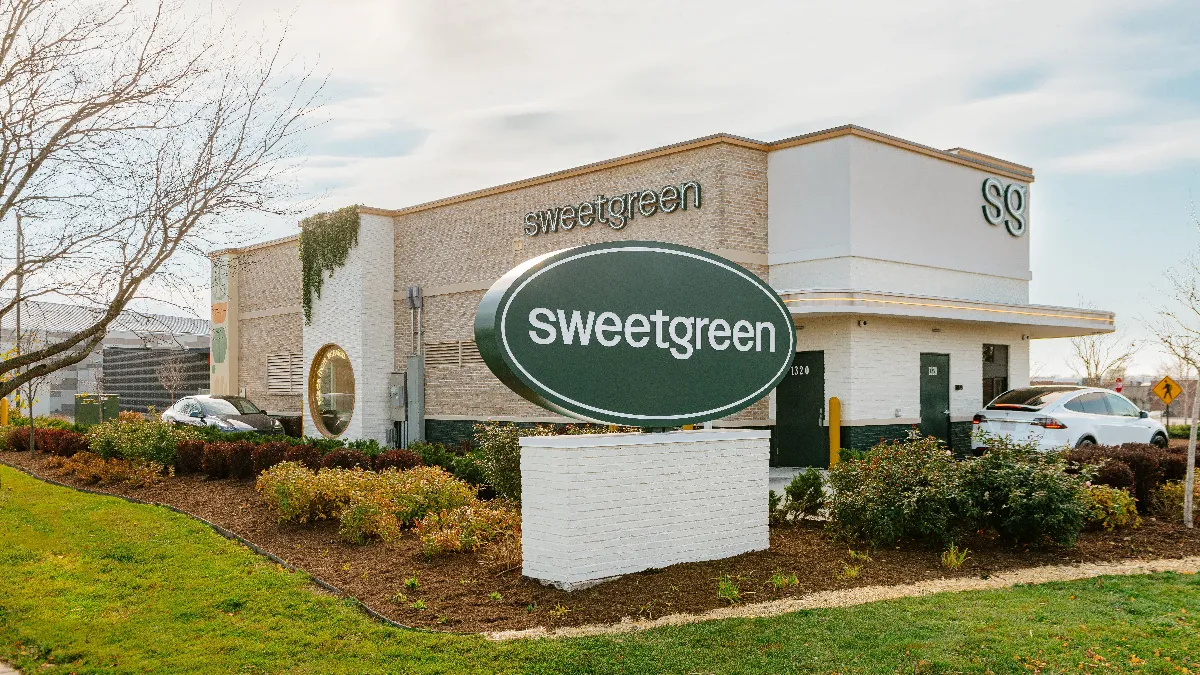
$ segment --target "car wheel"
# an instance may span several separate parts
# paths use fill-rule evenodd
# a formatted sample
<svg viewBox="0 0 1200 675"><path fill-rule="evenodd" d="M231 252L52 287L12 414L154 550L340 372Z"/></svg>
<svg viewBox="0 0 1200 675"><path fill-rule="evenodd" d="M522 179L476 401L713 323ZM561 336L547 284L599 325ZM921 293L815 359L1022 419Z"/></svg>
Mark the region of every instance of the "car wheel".
<svg viewBox="0 0 1200 675"><path fill-rule="evenodd" d="M1169 442L1165 435L1161 433L1157 433L1151 440L1151 444L1159 448L1164 449L1168 448Z"/></svg>
<svg viewBox="0 0 1200 675"><path fill-rule="evenodd" d="M1085 436L1078 441L1075 447L1080 448L1088 447L1096 445L1096 443L1094 439Z"/></svg>

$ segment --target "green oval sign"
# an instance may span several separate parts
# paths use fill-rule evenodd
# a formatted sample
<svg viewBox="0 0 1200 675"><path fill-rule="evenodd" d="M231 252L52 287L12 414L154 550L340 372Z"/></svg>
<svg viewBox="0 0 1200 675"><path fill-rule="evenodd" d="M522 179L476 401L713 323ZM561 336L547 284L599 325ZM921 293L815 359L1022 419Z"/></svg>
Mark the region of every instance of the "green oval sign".
<svg viewBox="0 0 1200 675"><path fill-rule="evenodd" d="M673 426L698 423L733 414L767 395L786 374L795 352L795 331L789 311L772 288L738 265L706 251L660 242L630 241L581 246L540 256L512 270L487 291L476 313L475 338L483 359L498 378L526 399L556 412L591 421L638 426Z"/></svg>

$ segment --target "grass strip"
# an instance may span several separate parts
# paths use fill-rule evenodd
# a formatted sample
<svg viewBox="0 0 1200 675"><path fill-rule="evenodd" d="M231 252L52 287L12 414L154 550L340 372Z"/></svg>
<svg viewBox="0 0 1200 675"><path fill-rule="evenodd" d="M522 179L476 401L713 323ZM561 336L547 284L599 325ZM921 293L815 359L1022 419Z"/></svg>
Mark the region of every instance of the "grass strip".
<svg viewBox="0 0 1200 675"><path fill-rule="evenodd" d="M305 574L286 570L187 517L167 510L83 493L43 483L7 467L0 468L0 657L26 672L115 673L119 672L408 673L676 673L1107 672L1180 673L1200 671L1200 580L1197 575L1164 574L1102 578L989 591L910 598L840 609L812 610L772 618L726 620L599 638L491 643L477 636L439 635L395 629L368 618L352 604L319 591Z"/></svg>

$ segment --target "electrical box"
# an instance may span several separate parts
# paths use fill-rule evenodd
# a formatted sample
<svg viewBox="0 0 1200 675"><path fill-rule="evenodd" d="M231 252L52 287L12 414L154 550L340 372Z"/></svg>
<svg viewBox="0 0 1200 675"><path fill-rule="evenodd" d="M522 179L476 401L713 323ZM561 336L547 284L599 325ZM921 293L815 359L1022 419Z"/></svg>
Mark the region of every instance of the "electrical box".
<svg viewBox="0 0 1200 675"><path fill-rule="evenodd" d="M393 421L406 421L408 400L407 391L407 374L403 372L398 373L390 373L388 385L390 418Z"/></svg>

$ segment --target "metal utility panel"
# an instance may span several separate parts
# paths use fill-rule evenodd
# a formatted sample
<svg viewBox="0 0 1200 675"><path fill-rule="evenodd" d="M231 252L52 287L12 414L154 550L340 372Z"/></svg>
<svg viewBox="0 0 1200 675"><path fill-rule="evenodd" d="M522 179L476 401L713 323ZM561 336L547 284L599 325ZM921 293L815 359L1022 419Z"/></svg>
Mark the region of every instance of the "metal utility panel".
<svg viewBox="0 0 1200 675"><path fill-rule="evenodd" d="M424 440L424 356L419 354L414 354L407 357L407 401L407 438L408 444Z"/></svg>
<svg viewBox="0 0 1200 675"><path fill-rule="evenodd" d="M394 421L406 422L407 416L407 373L403 372L389 374L389 387L388 388L390 419Z"/></svg>

